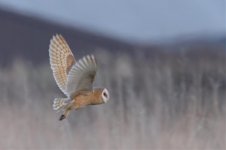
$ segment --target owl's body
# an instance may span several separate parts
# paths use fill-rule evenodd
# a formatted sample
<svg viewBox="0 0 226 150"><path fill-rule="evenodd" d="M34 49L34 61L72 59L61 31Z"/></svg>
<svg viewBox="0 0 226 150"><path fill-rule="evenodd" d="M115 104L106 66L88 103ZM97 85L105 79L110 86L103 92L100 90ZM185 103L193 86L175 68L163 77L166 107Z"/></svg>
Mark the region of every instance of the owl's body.
<svg viewBox="0 0 226 150"><path fill-rule="evenodd" d="M73 100L74 107L75 106L77 107L75 108L80 108L85 106L88 105L95 105L105 103L105 102L102 98L101 92L102 94L104 89L98 89L100 88L96 89L98 88L95 89L92 91L83 92L79 94L76 96L75 97Z"/></svg>
<svg viewBox="0 0 226 150"><path fill-rule="evenodd" d="M63 109L64 113L61 115L60 120L66 118L72 110L78 109L90 105L95 105L105 103L109 100L109 94L107 88L97 88L93 89L92 85L96 75L97 67L96 61L93 55L88 55L76 62L72 53L67 43L64 38L60 35L55 35L51 40L49 49L50 63L53 73L55 79L58 86L61 90L67 97L65 98L57 98L54 100L53 107L54 110L58 110Z"/></svg>

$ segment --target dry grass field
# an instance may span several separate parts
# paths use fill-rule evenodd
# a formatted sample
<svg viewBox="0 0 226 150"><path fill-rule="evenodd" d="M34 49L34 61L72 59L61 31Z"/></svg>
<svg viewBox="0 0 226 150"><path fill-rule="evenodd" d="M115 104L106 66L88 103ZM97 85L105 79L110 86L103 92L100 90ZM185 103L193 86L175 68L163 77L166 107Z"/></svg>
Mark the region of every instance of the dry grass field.
<svg viewBox="0 0 226 150"><path fill-rule="evenodd" d="M123 54L119 54L111 55L103 51L97 51L96 54L99 66L99 71L95 82L95 86L104 86L109 89L111 96L110 101L104 105L95 106L84 108L71 114L69 119L61 122L57 120L60 114L58 114L52 110L52 102L55 97L63 96L55 83L48 62L39 65L35 65L30 62L22 60L16 60L8 67L1 67L0 72L0 149L5 150L45 150L49 149L58 150L84 149L121 150L134 150L139 149L144 150L148 149L157 150L222 150L226 149L226 55L223 54L211 56L207 55L190 57L185 54L157 56L150 58L145 57L141 54L133 57Z"/></svg>

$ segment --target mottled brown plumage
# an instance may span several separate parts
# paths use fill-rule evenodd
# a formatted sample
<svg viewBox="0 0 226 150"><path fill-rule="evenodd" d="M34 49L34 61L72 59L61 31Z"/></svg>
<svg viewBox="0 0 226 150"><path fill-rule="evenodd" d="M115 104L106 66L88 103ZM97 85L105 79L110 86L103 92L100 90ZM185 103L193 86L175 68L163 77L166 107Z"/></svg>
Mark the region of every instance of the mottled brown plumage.
<svg viewBox="0 0 226 150"><path fill-rule="evenodd" d="M71 110L78 109L85 106L90 105L95 105L105 103L109 100L109 94L107 89L103 88L93 89L92 85L96 75L97 67L96 60L93 55L88 55L80 59L76 62L72 52L63 36L57 34L51 39L49 49L50 63L53 74L54 77L58 86L61 90L68 98L55 98L53 105L53 109L56 110L63 109L64 113L61 115L60 120L66 118L69 114Z"/></svg>
<svg viewBox="0 0 226 150"><path fill-rule="evenodd" d="M75 63L75 60L73 54L70 49L70 48L65 40L62 36L57 34L58 35L53 36L53 37L50 42L49 51L50 61L51 69L53 70L53 74L55 79L58 86L65 95L66 93L66 87L67 79L67 75L70 70Z"/></svg>

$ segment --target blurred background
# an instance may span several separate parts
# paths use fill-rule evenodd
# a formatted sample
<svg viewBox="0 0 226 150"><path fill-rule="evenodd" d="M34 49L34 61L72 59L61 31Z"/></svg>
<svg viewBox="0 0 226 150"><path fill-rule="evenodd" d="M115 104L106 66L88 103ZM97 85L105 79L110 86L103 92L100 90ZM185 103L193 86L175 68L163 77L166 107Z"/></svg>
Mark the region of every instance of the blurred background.
<svg viewBox="0 0 226 150"><path fill-rule="evenodd" d="M214 150L226 150L226 0L221 0L176 0L172 1L162 0L155 1L151 0L117 0L113 1L99 0L94 1L82 0L70 0L64 1L48 0L0 0L0 119L0 149L26 149L30 150L47 149L114 149L125 150L129 149L178 150L195 150L199 149ZM99 87L107 87L110 91L111 99L107 104L89 107L73 112L68 119L61 122L57 120L61 114L52 111L52 102L55 97L65 97L55 83L49 64L48 55L49 41L55 33L62 34L68 42L77 60L87 54L93 53L97 58L99 68L95 83Z"/></svg>

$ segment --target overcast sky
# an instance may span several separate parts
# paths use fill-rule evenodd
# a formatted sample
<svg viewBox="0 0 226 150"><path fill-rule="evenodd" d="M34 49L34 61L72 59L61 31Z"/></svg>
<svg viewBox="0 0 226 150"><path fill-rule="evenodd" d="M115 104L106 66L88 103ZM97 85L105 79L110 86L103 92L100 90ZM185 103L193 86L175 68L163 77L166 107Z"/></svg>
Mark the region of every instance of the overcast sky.
<svg viewBox="0 0 226 150"><path fill-rule="evenodd" d="M0 0L0 7L9 8L25 14L37 16L54 21L76 27L81 27L100 32L109 35L127 40L129 39L141 41L162 40L160 39L170 38L186 34L209 33L215 33L226 32L226 0Z"/></svg>

